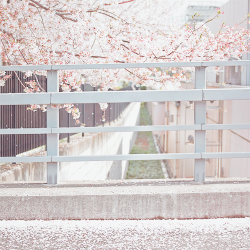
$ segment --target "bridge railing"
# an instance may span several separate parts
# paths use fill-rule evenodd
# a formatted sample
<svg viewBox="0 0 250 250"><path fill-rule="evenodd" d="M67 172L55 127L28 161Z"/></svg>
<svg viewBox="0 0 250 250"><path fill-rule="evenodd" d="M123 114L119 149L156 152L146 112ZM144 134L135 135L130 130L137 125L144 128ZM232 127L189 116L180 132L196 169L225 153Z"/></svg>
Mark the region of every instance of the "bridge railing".
<svg viewBox="0 0 250 250"><path fill-rule="evenodd" d="M198 182L205 181L205 175L206 159L213 158L250 158L250 152L232 152L206 153L206 130L213 130L236 129L250 129L250 124L206 124L206 101L225 100L250 100L250 88L218 89L206 89L206 79L205 68L209 66L250 66L250 61L222 61L218 62L182 62L160 63L115 64L75 65L45 65L23 66L8 66L0 67L1 71L48 70L47 83L47 93L18 93L0 94L0 105L10 105L47 104L47 128L30 128L0 129L0 134L47 134L47 156L27 157L1 157L0 162L47 162L47 184L57 184L58 180L59 162L96 161L146 160L183 159L194 159L194 180ZM139 102L166 102L169 101L194 101L194 125L166 125L144 126L102 127L67 127L63 128L59 127L59 109L53 108L53 105L66 103L100 103ZM59 156L59 133L111 132L155 131L167 131L170 130L195 130L195 153L189 153L140 154L118 155L99 155L77 156ZM139 91L121 91L77 92L69 93L59 92L59 83L58 70L94 69L143 68L154 68L156 67L195 67L195 89L183 90L173 90L159 91L155 90Z"/></svg>

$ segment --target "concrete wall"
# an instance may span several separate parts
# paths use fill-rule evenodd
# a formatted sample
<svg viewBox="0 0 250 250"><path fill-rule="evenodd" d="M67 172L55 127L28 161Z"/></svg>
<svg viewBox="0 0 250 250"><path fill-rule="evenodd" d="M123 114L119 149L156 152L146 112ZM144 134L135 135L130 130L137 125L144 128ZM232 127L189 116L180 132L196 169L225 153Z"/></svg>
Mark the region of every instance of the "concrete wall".
<svg viewBox="0 0 250 250"><path fill-rule="evenodd" d="M249 12L249 0L230 0L220 8L220 10L225 13L219 16L221 17L214 19L211 23L210 21L207 25L210 29L212 33L216 33L220 30L220 26L225 22L226 25L231 27L235 25L236 23L240 23L244 17L246 17ZM246 22L240 26L247 28L247 26ZM217 11L215 10L211 17L215 16Z"/></svg>
<svg viewBox="0 0 250 250"><path fill-rule="evenodd" d="M0 182L2 181L6 182L23 181L31 182L35 181L42 182L44 183L47 177L45 176L47 175L46 164L44 163L20 163L16 164L8 164L0 165Z"/></svg>
<svg viewBox="0 0 250 250"><path fill-rule="evenodd" d="M124 133L120 132L111 132L109 133L96 133L91 135L86 133L84 138L77 139L70 144L64 143L63 147L60 150L60 155L101 155L124 154L129 154L136 139L137 133L128 132ZM116 161L114 162L105 161L101 162L81 162L67 163L67 162L60 164L60 181L69 180L95 180L118 179L123 179L126 177L127 167L127 161ZM126 110L120 119L111 126L130 126L139 125L140 103L132 103Z"/></svg>
<svg viewBox="0 0 250 250"><path fill-rule="evenodd" d="M147 108L152 119L152 125L164 125L165 123L165 103L163 102L148 102L150 103L146 103ZM164 131L153 131L153 134L157 137L157 141L158 139L163 146L164 140Z"/></svg>
<svg viewBox="0 0 250 250"><path fill-rule="evenodd" d="M93 133L89 134L85 133L84 137L76 136L71 137L71 142L69 143L64 142L60 143L59 152L60 156L75 155L86 155L129 154L132 148L138 132L127 132L125 133L117 132L115 133ZM59 181L74 180L95 180L118 179L125 179L128 165L128 161L116 161L114 162L78 162L70 163L64 162L59 164ZM31 181L46 182L46 163L22 163L20 164L5 164L0 167L0 181L26 181L33 182ZM140 103L131 103L117 121L111 123L111 126L128 126L139 125L140 120ZM27 156L47 155L43 148L27 153Z"/></svg>

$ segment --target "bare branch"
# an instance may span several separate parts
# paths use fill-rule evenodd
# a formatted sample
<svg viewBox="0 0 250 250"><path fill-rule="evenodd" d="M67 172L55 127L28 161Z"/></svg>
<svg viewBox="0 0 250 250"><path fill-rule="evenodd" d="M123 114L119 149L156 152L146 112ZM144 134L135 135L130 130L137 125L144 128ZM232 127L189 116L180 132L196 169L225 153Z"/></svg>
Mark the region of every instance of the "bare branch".
<svg viewBox="0 0 250 250"><path fill-rule="evenodd" d="M120 4L129 3L135 1L133 0L127 0L129 1L125 1L118 3Z"/></svg>
<svg viewBox="0 0 250 250"><path fill-rule="evenodd" d="M61 17L61 18L75 22L79 22L77 21L79 20L65 16L66 15L72 15L72 13L67 13L69 12L63 13L63 11L60 11L56 10L55 14ZM49 8L34 0L30 0L29 5L34 6L32 7L36 7L38 6L43 9L47 11L50 9L51 8Z"/></svg>
<svg viewBox="0 0 250 250"><path fill-rule="evenodd" d="M99 56L91 56L91 58L98 58L107 59L107 57Z"/></svg>
<svg viewBox="0 0 250 250"><path fill-rule="evenodd" d="M38 6L43 9L48 10L49 10L49 8L45 6L34 0L30 0L30 2L33 2L28 4L35 7Z"/></svg>

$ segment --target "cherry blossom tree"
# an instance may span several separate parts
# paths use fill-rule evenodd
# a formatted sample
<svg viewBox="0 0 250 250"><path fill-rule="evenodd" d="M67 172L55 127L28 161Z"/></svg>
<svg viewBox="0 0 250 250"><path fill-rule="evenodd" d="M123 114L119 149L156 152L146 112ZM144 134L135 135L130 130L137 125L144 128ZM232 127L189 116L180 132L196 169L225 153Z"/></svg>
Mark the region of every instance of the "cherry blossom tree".
<svg viewBox="0 0 250 250"><path fill-rule="evenodd" d="M2 49L2 60L7 65L65 64L127 63L148 62L160 62L226 60L230 57L239 57L250 50L247 40L250 30L246 30L239 25L232 27L222 26L219 34L212 34L206 26L207 22L211 22L214 18L218 18L222 14L219 9L212 19L202 23L195 23L196 13L193 19L193 23L179 25L171 23L171 17L178 9L183 1L159 0L97 0L93 1L75 0L8 0L6 4L0 3L0 41ZM87 74L92 85L100 86L100 90L114 89L118 80L122 78L129 79L135 83L150 86L159 89L180 88L180 81L189 81L185 74L185 69L172 68L168 70L151 69L144 69L69 71L60 71L60 87L62 91L81 91L81 86L84 82ZM44 92L38 81L28 81L23 85L25 92ZM66 104L62 106L77 120L79 116L79 110L71 104ZM8 77L4 72L0 72L0 86L4 85ZM36 74L47 74L42 71L26 71L26 77ZM45 106L32 106L31 109L41 108L45 110ZM107 106L102 104L103 110Z"/></svg>

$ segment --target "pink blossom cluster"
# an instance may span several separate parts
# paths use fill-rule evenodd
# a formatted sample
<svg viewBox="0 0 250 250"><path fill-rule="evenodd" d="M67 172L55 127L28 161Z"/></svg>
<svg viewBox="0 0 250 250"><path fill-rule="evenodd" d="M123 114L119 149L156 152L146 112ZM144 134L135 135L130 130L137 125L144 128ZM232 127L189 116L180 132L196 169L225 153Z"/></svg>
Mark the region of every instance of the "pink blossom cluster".
<svg viewBox="0 0 250 250"><path fill-rule="evenodd" d="M224 24L218 34L212 34L206 24L222 14L219 8L213 18L204 23L197 23L194 15L194 22L181 25L171 23L171 15L177 12L183 1L159 0L132 0L128 1L116 0L79 1L75 0L43 0L39 1L33 0L12 0L7 4L0 3L0 33L3 61L8 65L66 64L130 63L159 62L179 62L219 60L226 60L230 57L239 57L250 50L248 40L250 31L239 25L229 27ZM80 91L87 75L88 82L95 86L100 86L102 90L115 89L118 81L125 78L139 85L152 86L157 89L179 89L181 81L188 82L189 78L186 74L187 69L176 68L160 69L151 68L143 69L135 69L60 71L59 79L61 90L65 92L74 91ZM43 91L37 82L27 82L24 91L28 93ZM75 107L65 104L66 111L71 113L76 121L81 113ZM0 86L4 85L6 80L0 73ZM31 76L34 72L27 71L25 77ZM46 74L45 71L36 71L35 74Z"/></svg>
<svg viewBox="0 0 250 250"><path fill-rule="evenodd" d="M4 71L0 71L0 87L5 85L6 80L12 76L10 75L6 75L6 72Z"/></svg>
<svg viewBox="0 0 250 250"><path fill-rule="evenodd" d="M24 92L29 93L33 93L40 92L40 89L36 81L34 80L30 80L29 82L25 82L27 86L27 87L24 88Z"/></svg>

